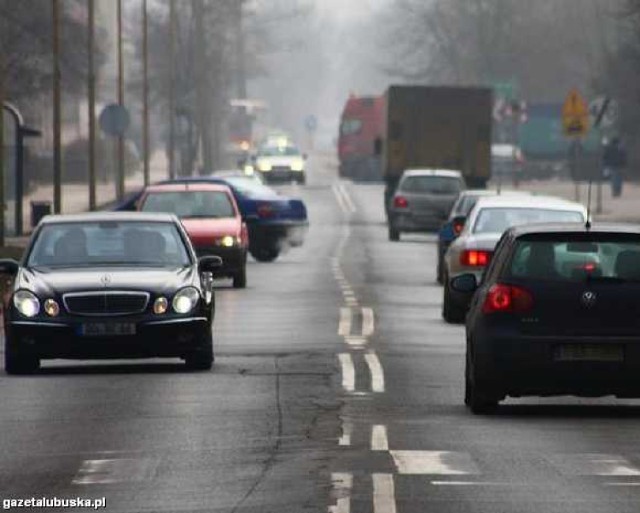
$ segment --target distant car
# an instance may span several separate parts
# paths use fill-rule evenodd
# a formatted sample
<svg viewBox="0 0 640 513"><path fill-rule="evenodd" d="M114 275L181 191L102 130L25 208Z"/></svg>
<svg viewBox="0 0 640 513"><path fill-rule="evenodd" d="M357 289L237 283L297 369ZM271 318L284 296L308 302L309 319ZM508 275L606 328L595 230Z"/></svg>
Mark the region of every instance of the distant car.
<svg viewBox="0 0 640 513"><path fill-rule="evenodd" d="M496 407L505 396L554 395L640 397L640 226L604 225L587 228L582 224L560 225L530 225L510 229L503 236L484 279L479 284L475 274L460 275L452 281L452 287L459 293L472 297L466 325L467 350L465 380L465 402L474 413L483 413Z"/></svg>
<svg viewBox="0 0 640 513"><path fill-rule="evenodd" d="M306 184L306 155L302 154L298 148L289 141L284 144L267 144L260 147L254 157L254 170L260 173L267 183L280 182L289 182L293 181L302 184Z"/></svg>
<svg viewBox="0 0 640 513"><path fill-rule="evenodd" d="M3 299L5 371L10 374L27 374L39 369L41 359L65 358L71 359L173 357L181 357L191 369L210 369L213 361L212 329L214 302L209 276L221 264L219 256L197 258L186 233L176 216L165 214L118 213L107 212L62 216L46 216L33 233L21 263L6 259L0 260L0 273L14 278Z"/></svg>
<svg viewBox="0 0 640 513"><path fill-rule="evenodd" d="M504 231L513 226L547 222L585 222L587 218L586 208L581 204L558 198L545 196L502 196L496 196L479 198L469 214L461 233L449 247L444 257L444 278L442 315L446 322L455 323L463 321L468 307L468 297L458 295L451 287L450 280L462 274L473 273L479 281L485 269L491 260L494 248Z"/></svg>
<svg viewBox="0 0 640 513"><path fill-rule="evenodd" d="M525 161L524 156L520 148L512 144L493 144L491 147L491 156L492 168L491 172L493 180L509 179L516 183L522 179L523 172Z"/></svg>
<svg viewBox="0 0 640 513"><path fill-rule="evenodd" d="M208 183L228 185L235 198L243 219L247 225L249 233L249 252L257 261L270 262L277 258L285 246L298 247L303 244L308 228L307 211L303 200L290 198L281 195L271 188L261 184L251 177L218 175L214 173L206 176L186 177L160 182L161 184L174 183ZM127 197L124 201L115 206L113 210L126 211L137 210L137 204L142 194L143 188Z"/></svg>
<svg viewBox="0 0 640 513"><path fill-rule="evenodd" d="M419 232L436 231L447 217L460 191L465 188L461 172L449 170L417 169L411 169L404 172L388 207L388 232L390 241L399 241L402 232Z"/></svg>
<svg viewBox="0 0 640 513"><path fill-rule="evenodd" d="M444 256L449 246L461 232L463 228L468 214L480 197L502 195L532 195L527 191L478 189L469 189L460 192L449 214L447 221L442 224L438 232L438 247L437 282L441 284L444 282Z"/></svg>
<svg viewBox="0 0 640 513"><path fill-rule="evenodd" d="M220 184L194 183L192 184L176 184L154 185L146 188L138 203L139 210L143 212L164 212L174 214L180 219L198 256L213 255L222 258L222 265L215 274L219 277L232 277L234 288L245 288L247 281L246 264L249 241L247 227L243 221L235 200L228 186Z"/></svg>

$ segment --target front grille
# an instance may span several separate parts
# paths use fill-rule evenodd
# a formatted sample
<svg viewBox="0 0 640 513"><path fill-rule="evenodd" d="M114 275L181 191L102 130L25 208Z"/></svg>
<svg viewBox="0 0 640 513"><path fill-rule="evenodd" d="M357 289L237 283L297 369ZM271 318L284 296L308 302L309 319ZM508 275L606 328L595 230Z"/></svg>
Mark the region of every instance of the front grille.
<svg viewBox="0 0 640 513"><path fill-rule="evenodd" d="M65 294L63 297L63 302L66 309L70 314L81 315L114 316L119 315L128 315L141 313L146 310L149 300L149 294L144 292L109 291L107 292L97 292L75 293Z"/></svg>
<svg viewBox="0 0 640 513"><path fill-rule="evenodd" d="M290 166L273 166L272 169L273 172L290 172L291 170Z"/></svg>

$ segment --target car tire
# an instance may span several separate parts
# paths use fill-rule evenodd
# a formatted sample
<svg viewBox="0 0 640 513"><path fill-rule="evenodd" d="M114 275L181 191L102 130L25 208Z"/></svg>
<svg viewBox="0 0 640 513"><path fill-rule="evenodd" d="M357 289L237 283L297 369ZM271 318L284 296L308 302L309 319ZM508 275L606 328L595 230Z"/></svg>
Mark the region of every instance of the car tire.
<svg viewBox="0 0 640 513"><path fill-rule="evenodd" d="M250 252L253 258L259 262L271 262L277 259L280 253L278 248L266 246L262 246L251 250Z"/></svg>
<svg viewBox="0 0 640 513"><path fill-rule="evenodd" d="M210 328L208 329L208 333L202 336L200 343L196 349L186 355L185 356L185 365L188 370L201 371L211 370L214 361L213 346L213 336Z"/></svg>
<svg viewBox="0 0 640 513"><path fill-rule="evenodd" d="M437 282L437 283L441 285L444 284L444 274L442 258L442 257L439 251L438 259L436 275L437 274L436 278Z"/></svg>
<svg viewBox="0 0 640 513"><path fill-rule="evenodd" d="M389 230L388 232L389 240L395 242L400 241L400 231L395 228L392 224L389 224Z"/></svg>
<svg viewBox="0 0 640 513"><path fill-rule="evenodd" d="M14 340L8 336L5 336L5 351L4 355L5 373L12 375L25 375L30 374L38 370L40 366L40 360L37 356L26 353L18 349Z"/></svg>
<svg viewBox="0 0 640 513"><path fill-rule="evenodd" d="M241 270L234 274L233 279L233 288L237 289L241 289L246 288L247 281L246 268L246 264L242 266Z"/></svg>
<svg viewBox="0 0 640 513"><path fill-rule="evenodd" d="M446 274L443 276L444 280L444 288L443 299L442 316L445 321L450 324L459 324L465 322L466 311L455 304L452 299L448 276Z"/></svg>
<svg viewBox="0 0 640 513"><path fill-rule="evenodd" d="M498 407L499 399L489 393L480 383L481 382L469 355L469 349L467 352L465 371L465 395L464 400L465 404L473 414L477 415L495 413Z"/></svg>

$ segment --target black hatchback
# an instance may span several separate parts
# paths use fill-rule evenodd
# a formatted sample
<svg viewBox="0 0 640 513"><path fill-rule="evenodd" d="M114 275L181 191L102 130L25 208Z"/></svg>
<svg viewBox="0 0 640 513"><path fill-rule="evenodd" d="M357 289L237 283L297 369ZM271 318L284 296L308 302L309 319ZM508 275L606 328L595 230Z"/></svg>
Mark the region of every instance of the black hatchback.
<svg viewBox="0 0 640 513"><path fill-rule="evenodd" d="M496 407L504 397L568 395L591 397L610 395L621 397L640 397L640 227L620 225L588 227L577 225L547 225L513 228L505 232L497 247L493 259L479 285L474 275L462 275L452 280L451 285L460 293L473 294L466 321L467 344L465 382L465 402L474 413L481 413Z"/></svg>
<svg viewBox="0 0 640 513"><path fill-rule="evenodd" d="M186 234L175 215L114 212L45 217L34 233L21 263L11 260L0 260L0 273L13 276L11 287L3 299L5 339L5 370L12 375L36 371L42 359L61 358L82 359L109 358L180 357L193 369L210 369L213 361L212 328L214 305L210 274L222 264L220 258L213 256L197 258Z"/></svg>

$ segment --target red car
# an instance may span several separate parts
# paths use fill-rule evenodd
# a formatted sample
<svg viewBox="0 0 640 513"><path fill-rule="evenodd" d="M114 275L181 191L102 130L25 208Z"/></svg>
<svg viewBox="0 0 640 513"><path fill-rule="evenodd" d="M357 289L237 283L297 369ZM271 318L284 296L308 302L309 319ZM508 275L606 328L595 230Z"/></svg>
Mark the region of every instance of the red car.
<svg viewBox="0 0 640 513"><path fill-rule="evenodd" d="M243 221L235 200L228 186L208 183L190 183L188 184L175 184L153 185L146 188L138 203L138 210L146 212L168 212L178 216L190 238L198 256L212 255L222 257L223 264L216 276L232 278L234 288L246 288L246 266L248 246L248 233L246 225Z"/></svg>

